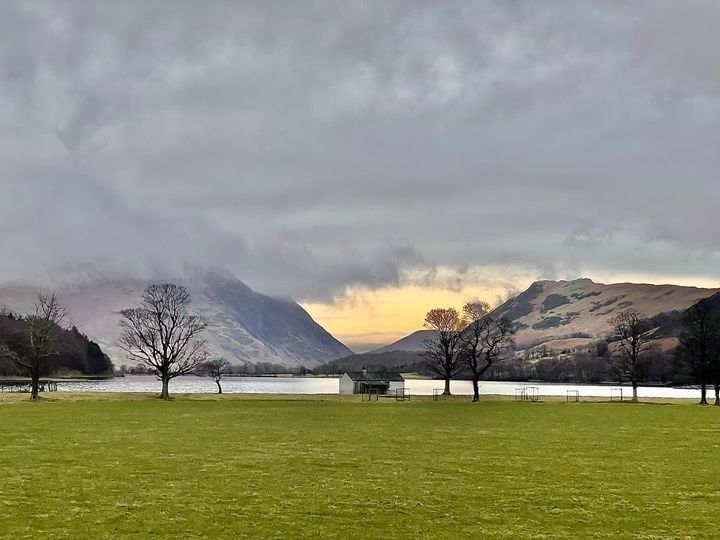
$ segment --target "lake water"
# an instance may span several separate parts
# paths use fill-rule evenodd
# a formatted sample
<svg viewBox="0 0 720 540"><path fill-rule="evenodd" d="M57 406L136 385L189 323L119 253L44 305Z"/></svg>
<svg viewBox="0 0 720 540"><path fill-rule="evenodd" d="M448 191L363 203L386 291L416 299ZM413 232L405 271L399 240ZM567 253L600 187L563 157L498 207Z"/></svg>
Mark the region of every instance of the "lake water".
<svg viewBox="0 0 720 540"><path fill-rule="evenodd" d="M221 382L224 393L308 394L339 394L338 378L234 377L227 377ZM540 396L566 396L568 390L578 390L580 397L611 397L611 393L618 386L567 384L482 381L480 389L480 394L514 396L518 388L525 385L537 387ZM160 392L160 384L154 376L128 376L100 381L65 382L58 384L58 391L79 392ZM175 378L170 384L170 393L213 393L218 390L212 379L192 376ZM640 398L687 398L700 399L700 390L691 388L639 387ZM443 382L435 380L407 380L405 384L411 395L432 395L434 389L443 387ZM457 395L472 395L472 385L470 381L451 381L451 391ZM632 392L631 387L623 387L623 398L631 397Z"/></svg>

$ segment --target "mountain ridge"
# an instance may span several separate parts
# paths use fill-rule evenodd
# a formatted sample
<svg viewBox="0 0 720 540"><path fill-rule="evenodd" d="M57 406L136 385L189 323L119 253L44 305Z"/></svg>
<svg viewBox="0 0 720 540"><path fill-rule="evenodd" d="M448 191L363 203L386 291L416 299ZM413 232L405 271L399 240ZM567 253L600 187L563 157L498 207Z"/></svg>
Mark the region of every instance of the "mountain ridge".
<svg viewBox="0 0 720 540"><path fill-rule="evenodd" d="M603 337L610 331L609 319L624 309L633 308L645 313L648 317L686 309L701 299L719 293L720 289L715 289L667 284L632 283L628 282L606 284L596 282L587 277L573 280L536 280L524 291L504 302L493 310L493 315L506 317L516 324L517 332L515 336L516 346L518 350L544 345L557 349L562 349L583 346ZM396 351L421 352L424 340L433 334L428 330L418 330L395 342L369 352L374 354Z"/></svg>

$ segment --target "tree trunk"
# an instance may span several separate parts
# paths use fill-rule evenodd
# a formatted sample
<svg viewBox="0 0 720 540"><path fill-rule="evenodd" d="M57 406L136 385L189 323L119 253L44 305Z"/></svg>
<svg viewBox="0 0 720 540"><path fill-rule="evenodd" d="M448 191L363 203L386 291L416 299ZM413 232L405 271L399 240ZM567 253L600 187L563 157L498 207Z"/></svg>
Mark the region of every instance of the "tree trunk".
<svg viewBox="0 0 720 540"><path fill-rule="evenodd" d="M445 384L444 388L443 395L448 396L452 395L451 394L450 387L450 377L448 376L446 376L445 380Z"/></svg>
<svg viewBox="0 0 720 540"><path fill-rule="evenodd" d="M165 400L169 400L169 379L166 375L162 375L162 384L161 399Z"/></svg>
<svg viewBox="0 0 720 540"><path fill-rule="evenodd" d="M638 401L637 385L637 381L633 381L632 384L633 394L632 401L633 403L637 403L639 400Z"/></svg>
<svg viewBox="0 0 720 540"><path fill-rule="evenodd" d="M473 393L474 391L473 398L473 402L479 402L480 400L479 393L479 389L478 378L474 377L472 383L473 381Z"/></svg>
<svg viewBox="0 0 720 540"><path fill-rule="evenodd" d="M701 385L701 394L700 405L708 405L707 398L707 391L706 384L704 381Z"/></svg>
<svg viewBox="0 0 720 540"><path fill-rule="evenodd" d="M39 372L31 372L31 400L37 400L39 397Z"/></svg>
<svg viewBox="0 0 720 540"><path fill-rule="evenodd" d="M720 406L720 383L716 383L714 386L715 396L715 400L714 405L716 406Z"/></svg>
<svg viewBox="0 0 720 540"><path fill-rule="evenodd" d="M223 394L221 384L219 379L215 381L218 387L218 394Z"/></svg>

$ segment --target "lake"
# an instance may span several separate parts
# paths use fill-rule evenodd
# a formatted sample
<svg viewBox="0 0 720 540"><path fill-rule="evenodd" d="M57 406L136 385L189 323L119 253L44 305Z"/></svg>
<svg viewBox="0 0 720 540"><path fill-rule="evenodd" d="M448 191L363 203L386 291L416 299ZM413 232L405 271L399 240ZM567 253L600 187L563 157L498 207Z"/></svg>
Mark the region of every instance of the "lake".
<svg viewBox="0 0 720 540"><path fill-rule="evenodd" d="M227 377L221 382L224 393L309 394L339 394L338 378L292 377ZM480 394L514 396L517 389L524 385L537 387L540 396L566 396L568 390L577 390L581 397L611 397L611 391L619 386L568 384L501 382L497 381L482 381L480 389ZM58 391L77 392L160 392L160 384L154 376L127 376L108 380L63 382L58 384ZM171 393L213 393L218 391L213 379L191 376L184 376L171 380L170 389ZM700 390L691 388L650 387L639 387L640 398L687 398L700 399ZM433 389L442 388L443 381L408 379L405 384L412 395L433 395ZM451 381L451 391L457 395L472 395L472 385L470 381ZM631 396L632 390L628 387L623 387L623 395L626 399Z"/></svg>

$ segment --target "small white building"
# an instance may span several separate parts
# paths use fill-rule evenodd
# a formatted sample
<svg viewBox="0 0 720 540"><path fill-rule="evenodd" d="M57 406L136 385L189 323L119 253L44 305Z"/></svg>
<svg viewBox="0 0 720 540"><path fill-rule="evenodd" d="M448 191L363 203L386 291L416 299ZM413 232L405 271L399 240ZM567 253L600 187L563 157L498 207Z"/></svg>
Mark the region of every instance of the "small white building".
<svg viewBox="0 0 720 540"><path fill-rule="evenodd" d="M339 394L356 394L370 392L381 394L394 394L396 390L405 388L404 379L400 373L372 373L365 371L360 372L345 372L339 380Z"/></svg>

